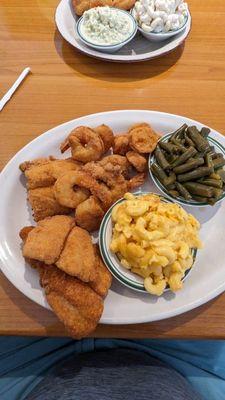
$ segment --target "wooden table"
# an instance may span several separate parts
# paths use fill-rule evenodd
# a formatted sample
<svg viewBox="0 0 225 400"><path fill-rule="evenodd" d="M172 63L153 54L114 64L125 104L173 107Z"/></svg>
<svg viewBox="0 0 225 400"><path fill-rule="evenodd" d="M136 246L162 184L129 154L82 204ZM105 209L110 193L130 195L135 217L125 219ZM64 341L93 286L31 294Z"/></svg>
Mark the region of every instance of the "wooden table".
<svg viewBox="0 0 225 400"><path fill-rule="evenodd" d="M1 0L0 11L0 97L4 94L25 66L31 66L32 72L3 110L0 117L0 167L2 168L18 150L41 133L63 122L86 114L117 109L150 109L183 115L200 121L225 134L225 81L224 59L225 49L225 11L224 0L189 0L193 21L192 31L185 45L163 58L143 63L126 65L106 63L81 55L63 40L55 28L54 14L58 0ZM99 326L94 335L98 337L120 337L209 338L225 338L225 293L206 305L177 317L159 322L139 325L117 326ZM38 306L26 298L1 275L0 300L0 333L10 335L66 335L63 327L52 313Z"/></svg>

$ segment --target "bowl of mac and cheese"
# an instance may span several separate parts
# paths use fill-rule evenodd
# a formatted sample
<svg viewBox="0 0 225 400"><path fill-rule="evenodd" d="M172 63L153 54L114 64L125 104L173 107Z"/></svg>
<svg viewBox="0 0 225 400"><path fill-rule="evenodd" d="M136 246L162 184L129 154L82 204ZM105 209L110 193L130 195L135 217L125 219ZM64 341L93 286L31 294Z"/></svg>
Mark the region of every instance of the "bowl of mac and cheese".
<svg viewBox="0 0 225 400"><path fill-rule="evenodd" d="M140 193L136 194L126 193L123 199L118 200L107 212L101 224L99 235L99 243L101 254L105 263L113 275L123 284L134 290L160 296L167 290L175 292L183 288L183 283L194 263L197 250L202 248L202 243L199 237L200 224L195 217L188 213L179 205L159 195L152 193Z"/></svg>

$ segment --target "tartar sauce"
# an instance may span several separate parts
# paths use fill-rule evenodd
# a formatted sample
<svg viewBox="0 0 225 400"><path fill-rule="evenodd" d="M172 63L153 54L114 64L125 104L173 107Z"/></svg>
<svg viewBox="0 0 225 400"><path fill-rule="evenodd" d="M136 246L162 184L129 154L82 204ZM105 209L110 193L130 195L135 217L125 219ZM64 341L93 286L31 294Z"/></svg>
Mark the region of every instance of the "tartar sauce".
<svg viewBox="0 0 225 400"><path fill-rule="evenodd" d="M99 45L114 45L120 43L124 41L130 37L134 29L134 25L132 19L130 15L118 9L112 8L107 6L103 7L96 7L84 12L83 16L83 20L80 26L80 33L84 39L94 44Z"/></svg>

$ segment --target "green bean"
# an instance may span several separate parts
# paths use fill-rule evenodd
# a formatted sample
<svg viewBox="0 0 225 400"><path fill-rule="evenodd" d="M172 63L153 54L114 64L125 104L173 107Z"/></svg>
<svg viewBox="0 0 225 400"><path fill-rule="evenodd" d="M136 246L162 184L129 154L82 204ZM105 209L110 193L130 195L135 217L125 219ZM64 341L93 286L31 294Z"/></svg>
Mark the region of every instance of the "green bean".
<svg viewBox="0 0 225 400"><path fill-rule="evenodd" d="M209 179L203 179L205 180L200 181L204 184L208 186L213 186L211 187L220 188L220 190L223 186L223 182L221 180Z"/></svg>
<svg viewBox="0 0 225 400"><path fill-rule="evenodd" d="M192 180L194 180L200 178L204 176L206 176L210 175L213 171L211 168L207 167L199 167L194 170L183 174L177 175L177 180L180 182L186 182Z"/></svg>
<svg viewBox="0 0 225 400"><path fill-rule="evenodd" d="M203 137L207 137L209 135L210 131L210 129L206 127L203 127L200 132L200 133Z"/></svg>
<svg viewBox="0 0 225 400"><path fill-rule="evenodd" d="M217 199L221 197L223 193L223 190L222 189L214 188L213 189L213 193L215 198Z"/></svg>
<svg viewBox="0 0 225 400"><path fill-rule="evenodd" d="M218 201L218 198L212 198L214 197L208 199L208 204L213 205Z"/></svg>
<svg viewBox="0 0 225 400"><path fill-rule="evenodd" d="M200 159L190 159L185 163L179 166L173 168L173 171L177 174L181 174L185 172L187 172L194 169L199 166L204 164L204 159L202 158L198 158Z"/></svg>
<svg viewBox="0 0 225 400"><path fill-rule="evenodd" d="M200 202L207 202L208 203L210 199L211 198L201 197L203 196L192 195L192 198L197 201Z"/></svg>
<svg viewBox="0 0 225 400"><path fill-rule="evenodd" d="M190 147L179 157L178 158L178 159L173 162L172 167L173 168L178 166L184 163L185 162L197 153L197 151L194 147Z"/></svg>
<svg viewBox="0 0 225 400"><path fill-rule="evenodd" d="M216 174L215 172L210 175L209 176L210 179L221 180L221 178L219 174L219 172L218 170Z"/></svg>
<svg viewBox="0 0 225 400"><path fill-rule="evenodd" d="M212 169L212 172L214 172L214 168L212 158L210 154L208 152L205 156L205 162L207 167Z"/></svg>
<svg viewBox="0 0 225 400"><path fill-rule="evenodd" d="M214 196L213 189L213 188L206 185L200 184L202 183L192 182L191 181L183 184L184 186L191 194L195 195L209 198Z"/></svg>
<svg viewBox="0 0 225 400"><path fill-rule="evenodd" d="M212 159L219 158L223 158L223 154L221 153L216 153L214 152L212 156Z"/></svg>
<svg viewBox="0 0 225 400"><path fill-rule="evenodd" d="M204 158L205 154L205 152L197 152L197 154L195 154L194 159L203 158Z"/></svg>
<svg viewBox="0 0 225 400"><path fill-rule="evenodd" d="M171 196L176 197L180 196L179 195L179 192L175 190L169 190L168 192Z"/></svg>
<svg viewBox="0 0 225 400"><path fill-rule="evenodd" d="M176 138L172 138L170 139L172 143L178 147L181 152L185 152L187 150L185 146L183 146Z"/></svg>
<svg viewBox="0 0 225 400"><path fill-rule="evenodd" d="M196 147L198 151L202 152L203 151L209 150L210 148L208 141L200 134L195 126L193 126L187 128L188 135L195 144Z"/></svg>
<svg viewBox="0 0 225 400"><path fill-rule="evenodd" d="M159 146L157 146L154 152L155 157L160 167L165 170L171 168L170 165L166 159L163 153L160 149Z"/></svg>
<svg viewBox="0 0 225 400"><path fill-rule="evenodd" d="M225 170L223 169L219 169L218 168L217 173L220 177L223 182L225 183Z"/></svg>
<svg viewBox="0 0 225 400"><path fill-rule="evenodd" d="M182 197L183 197L187 200L189 200L193 197L191 195L185 187L181 184L177 182L176 181L175 186L176 188Z"/></svg>
<svg viewBox="0 0 225 400"><path fill-rule="evenodd" d="M187 124L183 124L182 126L177 129L177 130L173 132L171 138L175 138L179 135L183 133L186 129L187 128Z"/></svg>
<svg viewBox="0 0 225 400"><path fill-rule="evenodd" d="M168 153L172 154L176 154L180 152L180 148L175 145L171 143L167 142L161 142L161 141L158 143L160 147Z"/></svg>
<svg viewBox="0 0 225 400"><path fill-rule="evenodd" d="M177 155L167 154L165 154L165 156L167 160L170 164L174 162L178 157Z"/></svg>
<svg viewBox="0 0 225 400"><path fill-rule="evenodd" d="M151 166L151 170L154 175L157 176L157 177L160 181L161 182L164 184L165 179L167 179L167 176L163 169L158 165L155 163L154 162Z"/></svg>
<svg viewBox="0 0 225 400"><path fill-rule="evenodd" d="M170 186L170 185L175 183L176 181L176 177L175 173L171 172L167 178L166 179L166 186Z"/></svg>
<svg viewBox="0 0 225 400"><path fill-rule="evenodd" d="M195 145L193 141L189 138L186 132L184 134L186 144L189 146L195 147Z"/></svg>
<svg viewBox="0 0 225 400"><path fill-rule="evenodd" d="M213 159L213 163L214 169L217 169L223 167L225 165L225 161L222 157L218 157L220 158Z"/></svg>

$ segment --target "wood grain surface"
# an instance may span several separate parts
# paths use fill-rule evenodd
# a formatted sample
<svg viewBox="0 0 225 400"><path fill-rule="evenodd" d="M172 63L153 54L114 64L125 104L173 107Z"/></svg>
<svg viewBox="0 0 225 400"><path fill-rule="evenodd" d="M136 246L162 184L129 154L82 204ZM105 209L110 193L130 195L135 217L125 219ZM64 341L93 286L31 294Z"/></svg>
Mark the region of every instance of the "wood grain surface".
<svg viewBox="0 0 225 400"><path fill-rule="evenodd" d="M225 134L225 114L224 110L225 98L225 5L224 0L189 0L193 21L192 30L185 44L167 56L155 60L137 64L117 64L105 63L80 54L62 39L55 26L54 15L58 0L0 0L0 97L4 94L26 66L30 66L32 71L0 114L0 169L4 166L17 151L30 141L45 131L65 121L90 113L120 109L150 109L183 115L200 121ZM136 338L153 337L176 338L225 338L225 293L211 302L197 309L171 319L149 324L120 326L100 325L93 336L99 337L125 337ZM31 335L48 335L61 336L66 335L63 327L52 313L38 306L18 292L1 274L0 279L0 334Z"/></svg>

